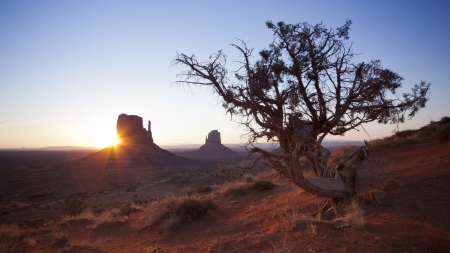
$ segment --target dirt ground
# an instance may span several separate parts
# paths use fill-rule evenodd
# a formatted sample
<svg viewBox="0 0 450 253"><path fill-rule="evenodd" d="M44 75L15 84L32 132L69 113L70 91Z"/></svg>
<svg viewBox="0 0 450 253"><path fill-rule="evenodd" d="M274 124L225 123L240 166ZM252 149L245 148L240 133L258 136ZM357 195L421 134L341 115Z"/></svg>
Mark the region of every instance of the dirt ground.
<svg viewBox="0 0 450 253"><path fill-rule="evenodd" d="M2 212L0 219L1 224L19 223L22 229L30 228L32 232L15 239L11 236L6 236L3 228L1 252L211 252L450 252L450 220L447 215L450 205L450 145L429 141L375 150L358 174L362 193L358 201L364 217L364 227L357 229L353 227L336 229L333 220L317 213L326 200L304 192L286 178L275 175L266 178L275 184L274 190L260 191L251 188L251 184L241 184L245 192L240 196L233 196L216 190L200 197L211 198L218 207L203 218L172 227L167 226L167 220L146 224L146 217L151 217L150 208L136 206L132 213L114 220L98 221L96 217L61 218L62 201L55 199L50 203L39 200L39 195L26 201L15 201L4 196L1 204ZM154 193L166 194L184 187L181 183L168 180L122 192L102 194L85 199L90 208L113 203L121 206L132 199L134 194L143 199L150 199ZM374 197L370 197L369 190L373 190ZM203 178L209 175L201 174Z"/></svg>

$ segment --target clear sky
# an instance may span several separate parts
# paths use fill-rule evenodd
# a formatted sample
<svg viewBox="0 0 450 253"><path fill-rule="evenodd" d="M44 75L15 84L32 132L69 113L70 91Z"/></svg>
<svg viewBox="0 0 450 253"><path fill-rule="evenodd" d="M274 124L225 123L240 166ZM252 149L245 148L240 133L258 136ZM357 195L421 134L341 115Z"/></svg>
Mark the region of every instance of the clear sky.
<svg viewBox="0 0 450 253"><path fill-rule="evenodd" d="M323 21L326 26L336 28L349 19L353 21L350 34L356 52L362 54L355 60L367 62L372 59L381 59L383 66L396 72L405 79L402 91L409 91L412 85L423 80L432 83L430 102L413 120L401 125L400 130L417 128L450 114L450 87L448 74L450 70L450 1L379 0L375 1L260 1L198 1L110 1L37 1L1 0L0 5L0 148L63 146L107 146L114 140L117 116L122 113L138 115L146 121L151 120L154 140L159 145L190 144L204 143L204 136L214 129L220 130L223 143L241 143L242 129L226 115L219 103L220 99L205 88L184 89L170 84L177 79L175 75L184 69L171 65L176 52L198 55L199 60L222 48L232 62L238 56L229 44L243 39L258 52L272 41L272 34L265 24L267 20L295 23L307 22L313 24ZM370 125L365 128L370 136L364 132L349 132L344 138L348 140L372 139L391 135L394 125Z"/></svg>

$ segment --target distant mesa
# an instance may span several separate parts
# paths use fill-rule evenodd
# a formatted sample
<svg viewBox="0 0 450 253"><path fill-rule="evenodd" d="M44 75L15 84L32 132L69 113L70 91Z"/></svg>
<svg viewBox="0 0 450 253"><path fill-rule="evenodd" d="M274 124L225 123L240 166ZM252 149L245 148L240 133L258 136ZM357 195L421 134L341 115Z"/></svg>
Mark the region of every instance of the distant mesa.
<svg viewBox="0 0 450 253"><path fill-rule="evenodd" d="M182 152L180 152L180 154L191 155L235 155L239 153L235 151L234 151L227 147L222 144L221 143L221 137L220 132L217 131L219 130L214 130L209 133L205 139L205 144L203 145L197 150Z"/></svg>

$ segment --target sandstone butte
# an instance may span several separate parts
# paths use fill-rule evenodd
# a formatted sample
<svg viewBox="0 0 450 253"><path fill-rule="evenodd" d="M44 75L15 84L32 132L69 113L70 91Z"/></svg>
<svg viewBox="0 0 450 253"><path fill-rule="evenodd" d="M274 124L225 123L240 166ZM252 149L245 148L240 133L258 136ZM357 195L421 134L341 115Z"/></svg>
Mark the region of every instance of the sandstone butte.
<svg viewBox="0 0 450 253"><path fill-rule="evenodd" d="M182 152L180 152L180 154L191 155L235 155L239 153L237 152L236 152L225 146L221 143L221 136L219 131L217 130L212 130L205 138L205 144L200 147L199 149L190 151Z"/></svg>
<svg viewBox="0 0 450 253"><path fill-rule="evenodd" d="M121 141L120 145L110 146L90 155L85 159L90 160L107 160L111 162L120 163L144 164L161 165L167 164L174 165L188 163L192 160L182 157L180 157L170 152L159 147L153 140L150 121L148 121L148 129L143 128L143 119L136 115L119 114L117 122L117 134Z"/></svg>

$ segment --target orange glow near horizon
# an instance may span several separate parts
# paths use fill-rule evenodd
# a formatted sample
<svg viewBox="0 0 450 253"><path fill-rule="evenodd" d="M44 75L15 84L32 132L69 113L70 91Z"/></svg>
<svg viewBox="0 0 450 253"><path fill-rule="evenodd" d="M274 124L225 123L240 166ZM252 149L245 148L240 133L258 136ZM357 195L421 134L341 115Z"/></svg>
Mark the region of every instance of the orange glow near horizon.
<svg viewBox="0 0 450 253"><path fill-rule="evenodd" d="M120 144L121 142L117 134L110 134L100 131L95 131L95 133L90 133L88 136L88 140L89 138L90 145L97 147L102 148L109 146L116 146Z"/></svg>

